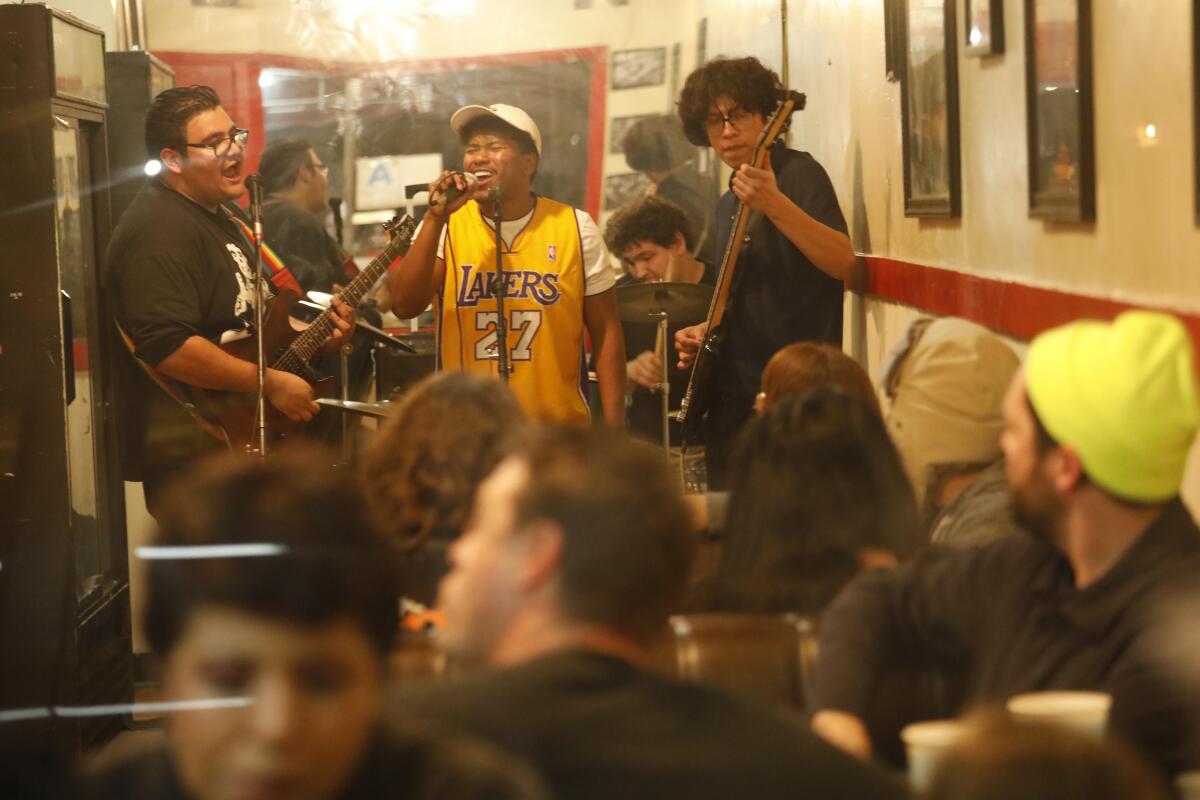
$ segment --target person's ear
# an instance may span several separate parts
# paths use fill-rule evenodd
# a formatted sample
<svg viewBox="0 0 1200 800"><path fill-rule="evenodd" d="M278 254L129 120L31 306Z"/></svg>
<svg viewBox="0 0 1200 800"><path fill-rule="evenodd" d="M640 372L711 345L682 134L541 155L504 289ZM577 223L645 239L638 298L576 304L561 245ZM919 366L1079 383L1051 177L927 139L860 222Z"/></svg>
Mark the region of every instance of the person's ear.
<svg viewBox="0 0 1200 800"><path fill-rule="evenodd" d="M179 152L171 148L164 148L160 151L159 160L163 168L175 174L180 174L183 168L184 158Z"/></svg>
<svg viewBox="0 0 1200 800"><path fill-rule="evenodd" d="M1052 471L1051 476L1055 490L1061 494L1068 494L1084 484L1085 473L1080 456L1071 447L1059 446L1050 454L1049 467Z"/></svg>
<svg viewBox="0 0 1200 800"><path fill-rule="evenodd" d="M525 175L531 178L536 172L539 161L539 157L535 154L526 154L522 156L523 164L523 170Z"/></svg>
<svg viewBox="0 0 1200 800"><path fill-rule="evenodd" d="M523 554L517 578L519 586L526 591L533 591L553 580L559 573L564 556L564 533L558 525L548 521L538 521L529 525L519 534L523 539Z"/></svg>
<svg viewBox="0 0 1200 800"><path fill-rule="evenodd" d="M669 249L677 255L682 255L687 252L687 247L685 238L682 232L678 232L677 231Z"/></svg>

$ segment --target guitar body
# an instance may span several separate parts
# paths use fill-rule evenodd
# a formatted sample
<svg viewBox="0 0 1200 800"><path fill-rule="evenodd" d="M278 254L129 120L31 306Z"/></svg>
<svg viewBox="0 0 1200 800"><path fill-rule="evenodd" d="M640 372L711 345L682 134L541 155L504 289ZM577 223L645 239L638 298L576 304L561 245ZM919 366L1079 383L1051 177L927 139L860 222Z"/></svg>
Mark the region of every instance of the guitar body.
<svg viewBox="0 0 1200 800"><path fill-rule="evenodd" d="M692 390L688 401L688 413L680 417L680 433L686 449L688 443L699 441L703 435L703 423L712 405L715 394L715 381L714 372L724 338L722 329L719 325L715 330L710 331L702 344L690 378Z"/></svg>
<svg viewBox="0 0 1200 800"><path fill-rule="evenodd" d="M224 430L229 444L235 451L245 450L255 439L257 394L209 390L192 389L199 413ZM267 305L264 315L264 352L268 364L275 363L278 355L287 349L302 332L292 327L289 312L299 299L295 294L282 290ZM276 440L297 432L304 424L292 421L267 401L265 419L268 438ZM230 355L251 363L257 363L257 337L251 336L221 345L221 349ZM315 397L331 396L337 384L331 375L312 379L305 375L301 375L313 388Z"/></svg>

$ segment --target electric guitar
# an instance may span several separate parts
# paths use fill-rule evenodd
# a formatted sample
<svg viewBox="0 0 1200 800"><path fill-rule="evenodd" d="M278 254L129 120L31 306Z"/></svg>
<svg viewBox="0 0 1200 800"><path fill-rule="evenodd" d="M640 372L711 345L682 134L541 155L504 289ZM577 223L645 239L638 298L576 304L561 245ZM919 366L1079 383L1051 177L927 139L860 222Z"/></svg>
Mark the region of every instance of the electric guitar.
<svg viewBox="0 0 1200 800"><path fill-rule="evenodd" d="M291 308L301 299L291 291L280 290L265 308L263 324L263 351L269 368L296 374L310 383L317 398L333 394L335 378L318 375L308 363L320 352L335 328L333 308L327 309L306 328L298 330L292 326L289 316ZM243 450L255 440L257 394L202 389L187 386L188 410L206 427L225 440L234 451ZM337 296L353 309L396 259L408 252L417 224L408 214L384 224L390 240L380 253ZM291 421L266 400L265 419L268 437L276 438L294 432L304 424ZM254 363L257 359L257 337L250 336L221 345L222 350L235 357Z"/></svg>
<svg viewBox="0 0 1200 800"><path fill-rule="evenodd" d="M734 213L732 230L726 245L707 317L707 332L694 360L687 387L678 416L684 450L700 438L704 418L711 408L714 392L714 370L724 336L722 325L732 292L736 291L737 263L751 214L739 199ZM750 163L755 168L763 168L769 158L769 148L784 131L793 112L804 108L806 100L804 93L788 91L766 121L756 143Z"/></svg>

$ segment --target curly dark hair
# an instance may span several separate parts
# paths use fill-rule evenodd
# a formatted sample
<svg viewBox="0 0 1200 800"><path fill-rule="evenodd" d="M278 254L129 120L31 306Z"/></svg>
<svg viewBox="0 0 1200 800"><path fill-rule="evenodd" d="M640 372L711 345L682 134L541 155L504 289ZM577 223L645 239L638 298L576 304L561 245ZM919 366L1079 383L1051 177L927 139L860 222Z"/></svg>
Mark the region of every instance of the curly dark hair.
<svg viewBox="0 0 1200 800"><path fill-rule="evenodd" d="M717 58L692 72L688 77L681 93L677 108L686 137L695 145L705 147L710 146L705 122L715 100L723 96L729 97L744 110L768 116L774 111L783 91L783 86L778 75L752 56L737 59Z"/></svg>
<svg viewBox="0 0 1200 800"><path fill-rule="evenodd" d="M186 125L191 118L203 112L219 107L221 103L219 96L211 87L202 85L169 88L155 97L146 113L144 135L148 158L158 159L163 149L172 149L180 153L186 153Z"/></svg>
<svg viewBox="0 0 1200 800"><path fill-rule="evenodd" d="M394 414L378 433L363 460L364 489L391 537L405 552L417 551L431 539L447 541L457 537L467 516L477 486L525 432L526 420L509 389L495 379L463 373L439 373L414 386L402 399Z"/></svg>
<svg viewBox="0 0 1200 800"><path fill-rule="evenodd" d="M611 253L620 258L623 252L639 242L648 241L663 247L668 247L674 243L677 234L682 234L688 251L692 251L695 238L691 224L682 208L669 200L653 194L637 200L619 209L608 221L605 228L605 241Z"/></svg>

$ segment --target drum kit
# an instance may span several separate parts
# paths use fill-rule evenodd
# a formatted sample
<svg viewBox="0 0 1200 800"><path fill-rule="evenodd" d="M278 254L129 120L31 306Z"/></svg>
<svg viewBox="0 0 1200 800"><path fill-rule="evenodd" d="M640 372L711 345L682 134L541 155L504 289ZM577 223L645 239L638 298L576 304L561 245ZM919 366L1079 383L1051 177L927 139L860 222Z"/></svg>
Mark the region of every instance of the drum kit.
<svg viewBox="0 0 1200 800"><path fill-rule="evenodd" d="M683 325L696 324L706 319L714 287L701 284L673 282L647 282L621 286L616 290L620 317L624 322L637 323L654 322L658 328L655 351L662 365L662 380L651 388L661 396L661 416L664 453L670 458L670 420L679 413L670 409L670 391L669 368L673 352L673 345L668 339L669 324Z"/></svg>

